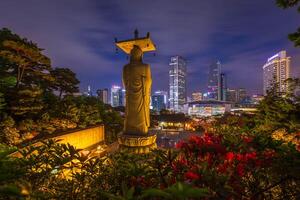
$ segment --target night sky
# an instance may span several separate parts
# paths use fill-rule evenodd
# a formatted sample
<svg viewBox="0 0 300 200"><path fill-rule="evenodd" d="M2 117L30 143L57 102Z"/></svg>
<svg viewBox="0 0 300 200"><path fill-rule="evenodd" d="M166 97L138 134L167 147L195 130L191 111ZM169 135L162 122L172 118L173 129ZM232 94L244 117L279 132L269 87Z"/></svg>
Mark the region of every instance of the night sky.
<svg viewBox="0 0 300 200"><path fill-rule="evenodd" d="M76 72L81 82L80 89L85 90L89 84L94 92L98 88L109 88L113 84L121 84L121 76L122 66L127 62L125 53L115 54L114 37L120 40L132 38L135 27L139 29L140 36L144 36L149 31L158 49L155 57L152 52L144 55L144 61L152 66L153 90L168 90L168 66L170 55L180 55L186 58L188 62L188 93L197 90L205 91L207 83L208 65L215 59L219 59L222 64L222 70L228 75L228 84L229 88L244 87L251 93L262 93L262 66L268 58L284 48L292 58L292 73L299 75L300 69L300 48L295 48L287 38L288 33L295 31L300 25L300 16L295 9L284 10L275 6L275 0L150 0L40 0L1 0L0 9L0 27L7 27L14 32L35 42L41 47L45 49L45 54L51 58L53 67L68 67Z"/></svg>

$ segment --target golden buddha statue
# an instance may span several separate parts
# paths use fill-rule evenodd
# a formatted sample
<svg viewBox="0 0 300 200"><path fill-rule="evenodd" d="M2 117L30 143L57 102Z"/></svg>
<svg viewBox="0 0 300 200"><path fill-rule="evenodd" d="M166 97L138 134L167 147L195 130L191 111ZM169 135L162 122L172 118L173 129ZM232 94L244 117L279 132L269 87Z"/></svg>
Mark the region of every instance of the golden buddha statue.
<svg viewBox="0 0 300 200"><path fill-rule="evenodd" d="M138 31L136 30L134 39L119 41L116 40L116 46L122 50L127 54L130 54L130 60L129 64L125 65L123 69L123 84L126 90L125 120L124 125L124 130L122 134L118 136L118 140L120 149L128 150L137 153L148 153L152 149L156 148L156 134L147 132L150 125L150 105L151 85L152 83L150 66L142 62L143 52L155 51L155 46L150 37L149 32L145 38L138 38Z"/></svg>
<svg viewBox="0 0 300 200"><path fill-rule="evenodd" d="M152 83L150 66L148 64L144 64L142 61L143 52L139 46L134 45L134 46L130 53L130 63L124 66L123 71L123 84L125 88L126 92L125 120L124 127L124 133L130 135L147 135L150 124L150 105L151 85Z"/></svg>

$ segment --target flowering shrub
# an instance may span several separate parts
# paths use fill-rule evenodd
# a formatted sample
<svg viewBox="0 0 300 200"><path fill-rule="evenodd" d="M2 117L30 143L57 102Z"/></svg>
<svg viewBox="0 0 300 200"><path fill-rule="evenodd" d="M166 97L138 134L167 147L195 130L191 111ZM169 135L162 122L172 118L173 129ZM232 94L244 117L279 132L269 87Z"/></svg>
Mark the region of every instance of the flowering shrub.
<svg viewBox="0 0 300 200"><path fill-rule="evenodd" d="M285 144L290 144L288 143L295 145L298 151L300 151L300 132L296 133L287 133L284 129L280 129L274 132L273 131L272 138L275 140L282 141L284 145Z"/></svg>
<svg viewBox="0 0 300 200"><path fill-rule="evenodd" d="M125 152L120 152L101 158L92 158L80 155L79 151L68 145L58 144L51 141L40 147L31 147L22 151L23 158L16 161L18 167L9 167L18 169L25 174L18 175L11 183L26 185L25 189L21 188L29 198L42 197L52 199L296 199L300 192L300 153L292 145L281 145L282 143L264 135L250 135L210 134L206 133L200 136L192 136L188 140L179 142L174 150L157 150L145 155L136 155ZM30 152L38 152L32 156ZM66 170L69 174L66 179Z"/></svg>
<svg viewBox="0 0 300 200"><path fill-rule="evenodd" d="M223 198L230 196L237 198L251 197L252 194L249 189L245 184L251 183L251 179L255 179L256 174L269 168L272 167L272 162L276 157L276 152L271 149L257 150L255 147L254 138L250 137L245 137L235 138L240 141L236 144L228 142L225 137L218 135L205 134L202 136L193 136L187 141L182 141L177 144L177 147L180 151L178 157L173 164L173 171L180 181L190 182L194 185L200 187L208 187L213 194Z"/></svg>

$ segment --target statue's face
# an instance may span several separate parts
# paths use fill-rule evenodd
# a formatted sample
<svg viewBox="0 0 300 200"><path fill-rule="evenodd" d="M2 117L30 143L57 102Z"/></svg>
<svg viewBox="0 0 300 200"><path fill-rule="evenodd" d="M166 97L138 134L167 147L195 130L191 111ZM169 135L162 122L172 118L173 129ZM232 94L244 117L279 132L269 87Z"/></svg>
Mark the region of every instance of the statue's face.
<svg viewBox="0 0 300 200"><path fill-rule="evenodd" d="M131 51L130 56L131 54L130 60L133 61L142 61L142 57L143 53L141 49L139 48L141 47L136 46L135 45Z"/></svg>

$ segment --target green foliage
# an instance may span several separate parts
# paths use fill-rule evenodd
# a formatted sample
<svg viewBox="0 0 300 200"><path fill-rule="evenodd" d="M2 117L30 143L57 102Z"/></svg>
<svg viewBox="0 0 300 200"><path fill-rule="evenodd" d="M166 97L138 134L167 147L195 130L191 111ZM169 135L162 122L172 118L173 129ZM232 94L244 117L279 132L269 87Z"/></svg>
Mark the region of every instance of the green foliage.
<svg viewBox="0 0 300 200"><path fill-rule="evenodd" d="M298 0L276 0L277 5L280 7L284 8L284 9L292 7L297 6L300 1ZM295 47L300 47L300 28L297 28L299 29L295 32L288 35L290 36L288 36L291 41L294 42ZM298 12L300 13L300 5L298 8Z"/></svg>
<svg viewBox="0 0 300 200"><path fill-rule="evenodd" d="M258 132L268 132L270 133L278 129L283 128L291 132L296 131L300 129L300 101L299 97L294 96L294 90L297 86L297 80L289 80L291 88L288 94L284 95L278 91L276 84L267 94L263 100L260 103L258 107L258 112L255 118Z"/></svg>
<svg viewBox="0 0 300 200"><path fill-rule="evenodd" d="M50 80L50 77L48 73L45 73L45 71L50 69L50 59L45 56L41 53L42 50L36 47L32 47L31 45L26 43L9 40L6 40L2 42L3 48L0 52L1 57L6 60L10 63L12 69L15 70L16 66L16 75L17 81L16 86L19 87L24 75L27 84L35 83L36 84L41 82L41 80ZM34 77L40 77L37 79L31 79Z"/></svg>
<svg viewBox="0 0 300 200"><path fill-rule="evenodd" d="M67 94L71 94L79 91L78 87L79 81L76 77L76 74L69 69L67 68L55 68L55 69L50 71L51 75L55 78L52 88L58 91L59 91L59 95L60 99L63 93Z"/></svg>
<svg viewBox="0 0 300 200"><path fill-rule="evenodd" d="M103 104L93 97L75 97L71 94L78 91L78 86L79 82L74 72L67 68L58 68L52 69L50 63L50 59L43 54L43 50L36 44L11 32L10 30L4 28L0 30L0 119L2 122L0 133L1 141L11 145L19 143L22 140L28 140L40 133L44 135L76 128L82 128L99 124L105 123L106 134L110 142L115 142L118 133L122 130L123 120L119 114L110 107ZM8 119L12 120L15 124L11 125L7 124ZM59 96L54 95L58 90ZM61 94L65 94L63 98Z"/></svg>
<svg viewBox="0 0 300 200"><path fill-rule="evenodd" d="M10 97L9 108L10 112L14 115L26 117L30 117L31 115L35 115L39 113L43 108L43 104L41 96L42 95L42 91L40 88L36 87L28 87L26 88L20 88L10 93ZM18 98L13 98L13 97L17 97Z"/></svg>
<svg viewBox="0 0 300 200"><path fill-rule="evenodd" d="M42 146L31 146L21 150L22 158L13 159L0 152L0 172L4 172L1 180L0 196L8 198L17 197L25 197L31 199L113 199L119 200L142 199L222 199L232 197L242 197L246 199L288 199L296 197L299 192L299 174L300 154L294 147L276 142L264 134L254 136L252 141L242 142L243 138L225 133L225 138L222 142L230 153L234 152L236 156L256 151L256 158L267 163L264 164L259 162L249 163L245 167L248 171L243 175L235 175L235 168L229 168L225 174L213 165L219 166L223 161L222 150L210 143L216 141L207 139L203 146L194 146L192 141L188 146L188 151L181 149L174 151L157 150L145 155L137 155L126 152L118 152L101 158L80 155L80 151L69 145L59 144L54 141L43 142ZM194 180L186 180L186 173L190 171L201 173L201 177ZM238 165L236 162L247 162L239 161L225 160L223 164L228 167ZM216 151L218 156L209 162L205 161L208 155ZM211 148L206 148L205 145L212 145ZM271 158L268 152L273 152ZM203 155L196 157L197 153ZM232 191L240 191L238 194ZM266 155L260 158L259 155Z"/></svg>
<svg viewBox="0 0 300 200"><path fill-rule="evenodd" d="M0 113L1 115L2 111L6 104L5 101L3 93L0 92Z"/></svg>
<svg viewBox="0 0 300 200"><path fill-rule="evenodd" d="M300 2L299 0L276 0L277 5L283 8L287 8L295 6Z"/></svg>
<svg viewBox="0 0 300 200"><path fill-rule="evenodd" d="M7 87L11 87L15 85L16 83L16 78L13 76L3 76L0 80L0 85L2 90Z"/></svg>
<svg viewBox="0 0 300 200"><path fill-rule="evenodd" d="M177 200L187 200L192 198L193 199L200 199L208 196L208 189L196 188L190 185L179 182L176 183L167 188L162 190L158 189L149 189L144 191L146 192L143 192L143 197L159 197L164 199Z"/></svg>
<svg viewBox="0 0 300 200"><path fill-rule="evenodd" d="M15 126L15 122L12 117L11 117L7 116L9 117L4 117L0 123L0 139L1 143L4 143L10 145L15 145L19 143L20 141L20 136L19 132Z"/></svg>
<svg viewBox="0 0 300 200"><path fill-rule="evenodd" d="M294 42L295 47L300 47L300 28L298 28L297 32L295 32L288 35L290 36L288 36L290 40Z"/></svg>
<svg viewBox="0 0 300 200"><path fill-rule="evenodd" d="M5 145L1 144L0 145L0 199L8 199L9 197L18 198L22 197L21 192L21 188L18 187L15 183L16 180L20 179L24 176L24 172L20 167L18 164L18 160L10 157L8 155L16 150L15 148L11 148Z"/></svg>

